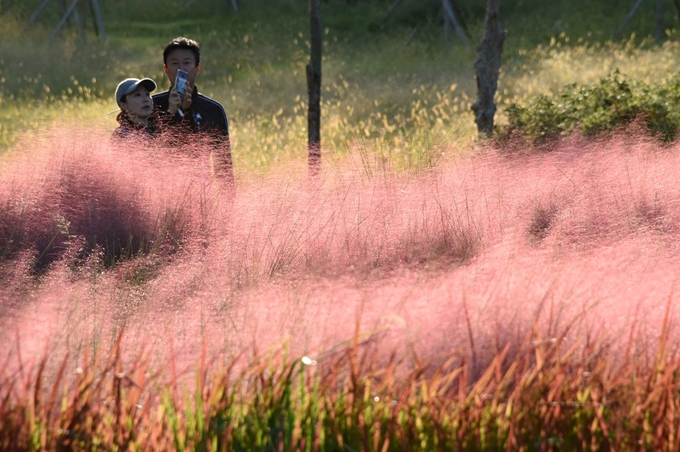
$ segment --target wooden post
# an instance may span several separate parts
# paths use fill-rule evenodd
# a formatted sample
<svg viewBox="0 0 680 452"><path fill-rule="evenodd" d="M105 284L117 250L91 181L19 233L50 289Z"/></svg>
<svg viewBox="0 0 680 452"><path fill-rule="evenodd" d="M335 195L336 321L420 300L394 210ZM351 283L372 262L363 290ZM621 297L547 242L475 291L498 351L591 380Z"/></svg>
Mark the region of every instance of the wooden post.
<svg viewBox="0 0 680 452"><path fill-rule="evenodd" d="M500 0L487 0L484 33L483 37L478 47L478 56L474 65L476 74L478 97L472 108L475 113L475 119L479 133L487 137L491 137L493 133L493 123L496 110L494 99L497 88L503 46L505 34L500 25Z"/></svg>
<svg viewBox="0 0 680 452"><path fill-rule="evenodd" d="M231 0L231 5L234 12L238 12L238 5L237 0Z"/></svg>
<svg viewBox="0 0 680 452"><path fill-rule="evenodd" d="M322 34L320 12L320 0L310 0L310 15L311 39L310 62L306 67L307 83L309 100L308 109L308 162L310 173L313 175L318 173L321 155L321 136L320 132L321 116L321 90L322 42Z"/></svg>

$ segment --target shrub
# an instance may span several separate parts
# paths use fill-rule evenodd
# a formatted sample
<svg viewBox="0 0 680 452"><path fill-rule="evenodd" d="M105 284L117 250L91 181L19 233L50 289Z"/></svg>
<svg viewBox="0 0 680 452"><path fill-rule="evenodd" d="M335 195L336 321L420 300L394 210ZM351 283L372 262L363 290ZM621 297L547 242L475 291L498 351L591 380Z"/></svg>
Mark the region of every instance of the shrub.
<svg viewBox="0 0 680 452"><path fill-rule="evenodd" d="M641 120L650 134L666 142L674 141L680 126L680 118L677 112L680 105L680 77L675 77L667 83L651 86L639 81L630 79L619 72L615 71L592 85L567 85L554 97L542 95L535 98L526 105L511 104L507 111L509 125L501 131L501 136L517 135L524 136L535 144L579 129L587 135L593 135L622 128L637 120Z"/></svg>

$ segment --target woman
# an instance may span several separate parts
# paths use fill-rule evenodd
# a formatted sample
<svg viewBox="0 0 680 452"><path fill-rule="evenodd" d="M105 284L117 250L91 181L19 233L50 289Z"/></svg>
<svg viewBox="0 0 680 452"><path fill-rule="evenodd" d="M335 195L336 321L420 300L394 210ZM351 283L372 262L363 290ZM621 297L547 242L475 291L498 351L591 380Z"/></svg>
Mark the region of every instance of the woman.
<svg viewBox="0 0 680 452"><path fill-rule="evenodd" d="M113 137L126 138L134 136L153 136L159 134L159 119L153 109L153 102L150 93L156 89L157 85L152 79L146 78L142 79L128 78L119 83L115 92L116 101L121 110L117 118L119 126L113 133Z"/></svg>

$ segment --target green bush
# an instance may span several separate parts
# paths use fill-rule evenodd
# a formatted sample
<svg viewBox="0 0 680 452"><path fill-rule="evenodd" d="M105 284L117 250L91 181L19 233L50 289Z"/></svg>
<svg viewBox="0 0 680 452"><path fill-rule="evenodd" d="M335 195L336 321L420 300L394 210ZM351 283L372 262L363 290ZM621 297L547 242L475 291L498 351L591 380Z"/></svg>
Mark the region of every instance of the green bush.
<svg viewBox="0 0 680 452"><path fill-rule="evenodd" d="M676 76L668 81L651 86L643 82L630 79L619 72L615 71L592 85L567 85L555 96L538 96L525 105L511 104L506 111L509 125L501 130L501 136L518 135L523 136L536 143L567 134L579 128L585 135L595 135L599 133L623 128L637 120L642 121L650 134L668 143L676 138L680 125L680 117L678 113L680 106L680 77Z"/></svg>

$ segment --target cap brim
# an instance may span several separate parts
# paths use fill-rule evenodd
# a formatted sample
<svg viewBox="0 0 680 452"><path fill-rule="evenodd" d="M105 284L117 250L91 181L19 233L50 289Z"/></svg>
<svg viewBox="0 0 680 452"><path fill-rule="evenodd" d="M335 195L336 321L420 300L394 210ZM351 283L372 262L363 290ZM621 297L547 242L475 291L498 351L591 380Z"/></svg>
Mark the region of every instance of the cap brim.
<svg viewBox="0 0 680 452"><path fill-rule="evenodd" d="M141 80L140 81L137 85L137 86L141 85L147 88L149 92L152 92L157 89L157 86L154 80L147 78Z"/></svg>
<svg viewBox="0 0 680 452"><path fill-rule="evenodd" d="M147 89L149 93L153 92L157 87L156 83L152 79L148 78L141 79L131 79L133 78L122 81L117 87L115 96L118 106L121 107L121 103L122 99L129 94L133 93L139 86L143 86Z"/></svg>
<svg viewBox="0 0 680 452"><path fill-rule="evenodd" d="M140 80L131 86L130 87L124 94L125 95L131 94L133 92L140 86L142 86L146 88L149 92L153 92L157 87L156 83L151 79L147 78Z"/></svg>

